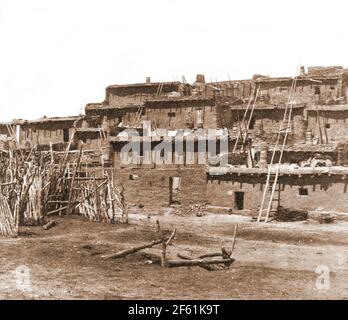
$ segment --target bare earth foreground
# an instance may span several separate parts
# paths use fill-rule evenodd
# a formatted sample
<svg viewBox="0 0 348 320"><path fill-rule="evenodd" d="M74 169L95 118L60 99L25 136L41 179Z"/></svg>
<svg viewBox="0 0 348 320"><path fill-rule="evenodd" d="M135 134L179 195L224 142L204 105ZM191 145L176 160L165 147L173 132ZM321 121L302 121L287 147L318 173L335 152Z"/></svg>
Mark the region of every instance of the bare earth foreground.
<svg viewBox="0 0 348 320"><path fill-rule="evenodd" d="M91 223L78 216L62 217L54 217L59 222L57 226L47 231L39 227L23 227L18 239L0 239L1 266L0 275L0 298L11 299L348 299L348 222L340 222L324 225L314 221L287 223L258 224L250 221L249 217L226 215L208 214L203 217L188 216L184 217L163 212L149 215L139 213L130 215L130 225L111 225L100 223ZM158 265L150 263L151 253L159 253L160 248L148 249L120 260L101 260L100 255L127 248L153 240L156 228L156 218L160 221L162 228L170 230L176 227L178 231L173 245L168 248L169 258L175 258L178 252L195 256L204 253L220 250L222 243L227 245L231 242L235 223L239 226L238 236L233 256L236 260L229 270L209 272L198 267L162 268ZM330 269L329 279L330 289L318 289L315 285L320 274L315 272L318 266L326 266ZM29 273L23 283L30 283L29 291L18 282L17 274L25 265Z"/></svg>

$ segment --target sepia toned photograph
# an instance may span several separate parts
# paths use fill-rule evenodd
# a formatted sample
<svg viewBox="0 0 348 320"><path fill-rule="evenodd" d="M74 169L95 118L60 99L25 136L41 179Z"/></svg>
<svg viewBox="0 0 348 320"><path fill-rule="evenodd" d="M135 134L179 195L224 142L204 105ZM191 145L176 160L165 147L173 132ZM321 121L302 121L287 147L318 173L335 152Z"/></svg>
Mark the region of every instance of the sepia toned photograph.
<svg viewBox="0 0 348 320"><path fill-rule="evenodd" d="M146 1L72 0L0 0L0 300L126 300L130 303L125 312L134 316L149 315L156 318L172 315L219 315L224 307L219 300L348 300L348 43L346 38L348 5L343 1L281 0L219 0L215 1L153 0ZM166 307L143 301L175 301Z"/></svg>

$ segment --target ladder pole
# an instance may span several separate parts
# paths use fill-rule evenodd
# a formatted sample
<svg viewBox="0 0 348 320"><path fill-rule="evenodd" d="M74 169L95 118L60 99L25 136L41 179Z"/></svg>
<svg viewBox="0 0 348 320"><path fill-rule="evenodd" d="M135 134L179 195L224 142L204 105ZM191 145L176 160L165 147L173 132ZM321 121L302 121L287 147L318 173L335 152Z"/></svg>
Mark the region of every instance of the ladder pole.
<svg viewBox="0 0 348 320"><path fill-rule="evenodd" d="M316 112L317 118L318 128L320 140L320 144L324 143L323 142L323 137L321 127L319 115L318 105L316 103Z"/></svg>
<svg viewBox="0 0 348 320"><path fill-rule="evenodd" d="M248 102L248 104L243 116L241 126L240 124L240 128L242 128L242 127L245 122L246 117L249 109L251 105L252 98L254 95L256 91L256 86L251 94L250 98ZM240 129L238 133L237 137L232 153L234 153L236 151L237 145L239 141L239 139L241 135L241 129Z"/></svg>
<svg viewBox="0 0 348 320"><path fill-rule="evenodd" d="M261 220L263 208L267 192L267 191L269 184L270 177L271 173L271 168L269 165L268 172L265 187L263 194L263 195L260 207L259 214L257 220L257 222L260 222Z"/></svg>
<svg viewBox="0 0 348 320"><path fill-rule="evenodd" d="M260 90L260 86L259 85L255 96L254 101L250 114L249 119L246 126L246 132L244 137L242 146L241 147L241 152L243 148L243 146L245 143L247 138L249 126L250 126L251 121L255 108L258 96Z"/></svg>
<svg viewBox="0 0 348 320"><path fill-rule="evenodd" d="M286 142L288 135L289 130L288 129L290 125L291 121L291 119L293 108L293 101L291 101L290 106L289 116L288 117L287 128L283 142L283 143L279 160L279 166L280 166L283 155ZM296 86L297 78L295 78L295 88Z"/></svg>
<svg viewBox="0 0 348 320"><path fill-rule="evenodd" d="M270 201L268 205L267 211L266 214L265 223L267 223L269 218L270 210L271 210L272 202L275 190L277 183L279 171L279 166L278 169L277 168L275 179L272 187L272 191Z"/></svg>
<svg viewBox="0 0 348 320"><path fill-rule="evenodd" d="M322 102L322 100L320 100L320 101L321 117L323 121L324 124L323 127L325 135L325 140L327 145L329 143L327 131L326 127L327 121L327 120L324 116L324 112ZM325 104L326 106L326 103Z"/></svg>

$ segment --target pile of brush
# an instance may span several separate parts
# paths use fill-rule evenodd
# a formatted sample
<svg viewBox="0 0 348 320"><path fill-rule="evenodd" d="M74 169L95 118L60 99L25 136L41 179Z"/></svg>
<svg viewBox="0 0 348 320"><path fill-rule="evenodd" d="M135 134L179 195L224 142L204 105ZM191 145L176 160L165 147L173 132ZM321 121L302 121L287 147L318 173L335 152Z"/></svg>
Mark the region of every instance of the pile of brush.
<svg viewBox="0 0 348 320"><path fill-rule="evenodd" d="M180 216L185 216L194 215L198 217L203 217L206 211L206 207L205 204L189 204L191 205L182 206L177 209L176 214Z"/></svg>
<svg viewBox="0 0 348 320"><path fill-rule="evenodd" d="M308 219L308 211L291 209L282 207L283 206L278 206L278 207L276 211L273 216L274 220L282 222L288 222L303 221Z"/></svg>

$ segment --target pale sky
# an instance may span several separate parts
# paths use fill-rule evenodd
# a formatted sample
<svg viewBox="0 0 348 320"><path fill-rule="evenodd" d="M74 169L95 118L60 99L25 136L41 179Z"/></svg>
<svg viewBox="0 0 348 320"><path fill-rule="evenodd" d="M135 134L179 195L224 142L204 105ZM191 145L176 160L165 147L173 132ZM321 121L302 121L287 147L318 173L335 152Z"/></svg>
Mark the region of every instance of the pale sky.
<svg viewBox="0 0 348 320"><path fill-rule="evenodd" d="M0 0L0 122L18 118L33 119L45 116L57 116L76 115L88 102L101 102L104 98L105 87L112 84L144 82L146 76L151 76L151 81L167 81L180 80L183 74L188 82L194 82L196 73L204 73L207 80L249 79L255 73L277 76L293 76L299 65L339 65L348 66L347 17L348 1L336 0L190 0L129 0L125 1L105 0Z"/></svg>

